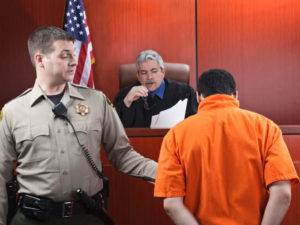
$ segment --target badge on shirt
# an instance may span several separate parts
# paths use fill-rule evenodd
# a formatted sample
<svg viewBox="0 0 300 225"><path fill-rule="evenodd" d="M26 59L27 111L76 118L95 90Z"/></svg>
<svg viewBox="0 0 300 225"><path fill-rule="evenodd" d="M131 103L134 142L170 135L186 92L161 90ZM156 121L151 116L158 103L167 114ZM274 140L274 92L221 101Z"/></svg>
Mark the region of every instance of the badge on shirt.
<svg viewBox="0 0 300 225"><path fill-rule="evenodd" d="M83 104L84 103L81 103L77 105L76 108L76 112L82 115L83 116L88 113L88 106Z"/></svg>
<svg viewBox="0 0 300 225"><path fill-rule="evenodd" d="M0 123L3 119L3 109L2 107L0 114Z"/></svg>

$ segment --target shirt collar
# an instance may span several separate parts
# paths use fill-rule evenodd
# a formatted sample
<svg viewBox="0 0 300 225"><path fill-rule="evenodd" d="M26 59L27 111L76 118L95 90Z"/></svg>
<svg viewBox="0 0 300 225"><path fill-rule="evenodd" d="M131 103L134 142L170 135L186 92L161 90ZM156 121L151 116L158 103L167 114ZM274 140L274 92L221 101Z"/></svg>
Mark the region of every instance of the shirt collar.
<svg viewBox="0 0 300 225"><path fill-rule="evenodd" d="M41 89L40 88L36 80L34 86L32 89L31 95L30 106L32 106L39 100L43 98L44 99L45 99L45 95Z"/></svg>
<svg viewBox="0 0 300 225"><path fill-rule="evenodd" d="M163 79L161 84L159 88L152 92L149 92L150 95L156 95L161 99L163 99L165 88L165 83L164 79Z"/></svg>
<svg viewBox="0 0 300 225"><path fill-rule="evenodd" d="M223 94L214 94L216 95L212 95L205 98L200 102L198 109L198 111L203 110L209 110L217 108L232 107L239 107L239 101L235 98L229 95Z"/></svg>
<svg viewBox="0 0 300 225"><path fill-rule="evenodd" d="M33 88L32 91L32 92L30 104L32 106L37 103L40 99L44 99L46 98L46 94L42 91L37 82L36 80ZM74 87L71 83L67 83L66 88L64 95L66 95L66 94L71 97L77 98L83 100L85 99L78 91L76 87Z"/></svg>
<svg viewBox="0 0 300 225"><path fill-rule="evenodd" d="M85 99L78 91L78 88L77 88L72 84L69 82L68 84L67 82L67 87L69 91L69 95L72 97L77 98L82 100L86 100ZM82 88L84 88L83 86Z"/></svg>

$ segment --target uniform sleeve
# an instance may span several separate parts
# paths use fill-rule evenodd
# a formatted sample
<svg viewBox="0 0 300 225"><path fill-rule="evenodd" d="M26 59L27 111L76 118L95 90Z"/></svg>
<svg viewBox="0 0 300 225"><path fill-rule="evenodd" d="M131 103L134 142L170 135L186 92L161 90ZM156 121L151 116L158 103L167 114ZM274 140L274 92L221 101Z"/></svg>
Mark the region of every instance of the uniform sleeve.
<svg viewBox="0 0 300 225"><path fill-rule="evenodd" d="M175 135L172 129L167 133L164 139L162 145L159 158L158 169L155 183L154 194L155 197L176 197L185 196L185 178L184 167L180 159L178 148Z"/></svg>
<svg viewBox="0 0 300 225"><path fill-rule="evenodd" d="M268 148L266 156L265 164L264 169L264 177L266 186L267 186L276 181L283 180L291 180L291 185L297 184L299 181L296 171L291 158L287 147L284 141L280 128L274 124L269 131L268 140Z"/></svg>
<svg viewBox="0 0 300 225"><path fill-rule="evenodd" d="M196 96L196 93L193 88L189 87L190 93L189 95L188 102L186 110L185 118L186 118L191 115L193 115L197 113L198 104Z"/></svg>
<svg viewBox="0 0 300 225"><path fill-rule="evenodd" d="M124 127L133 127L135 117L136 117L135 113L135 109L132 104L130 108L126 107L123 101L126 95L122 95L120 92L119 92L116 97L114 103L115 107L120 119L122 122Z"/></svg>
<svg viewBox="0 0 300 225"><path fill-rule="evenodd" d="M130 144L122 124L115 110L111 105L106 102L105 98L103 99L104 111L104 116L102 140L105 152L110 163L119 171L129 175L142 178L148 181L153 182L155 179L157 167L157 163L150 159L144 157L135 151Z"/></svg>
<svg viewBox="0 0 300 225"><path fill-rule="evenodd" d="M13 139L9 129L7 115L7 114L5 107L1 113L4 116L1 116L0 121L0 191L0 225L6 225L7 207L8 207L7 198L6 183L10 180L12 179L13 171L13 163L16 159L16 156L14 148Z"/></svg>

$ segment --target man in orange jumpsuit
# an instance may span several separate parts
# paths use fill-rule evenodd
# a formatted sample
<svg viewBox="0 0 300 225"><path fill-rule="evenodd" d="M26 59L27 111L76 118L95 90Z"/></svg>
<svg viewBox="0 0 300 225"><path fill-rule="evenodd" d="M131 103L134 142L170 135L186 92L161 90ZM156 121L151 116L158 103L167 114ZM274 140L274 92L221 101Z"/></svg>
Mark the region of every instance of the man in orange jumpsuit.
<svg viewBox="0 0 300 225"><path fill-rule="evenodd" d="M199 105L197 114L188 118L171 129L164 139L161 149L154 193L155 197L164 197L164 208L175 224L202 225L275 225L280 224L289 206L291 197L291 185L298 183L299 179L285 143L280 129L275 123L261 115L239 108L239 103L237 99L236 84L231 74L224 70L214 69L203 73L199 80L198 90L201 101Z"/></svg>

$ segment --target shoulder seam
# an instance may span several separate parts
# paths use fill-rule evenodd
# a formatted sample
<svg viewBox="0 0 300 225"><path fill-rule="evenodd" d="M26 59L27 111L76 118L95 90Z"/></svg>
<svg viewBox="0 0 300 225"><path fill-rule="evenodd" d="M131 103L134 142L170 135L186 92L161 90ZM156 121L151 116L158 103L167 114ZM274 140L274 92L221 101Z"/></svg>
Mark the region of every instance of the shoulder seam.
<svg viewBox="0 0 300 225"><path fill-rule="evenodd" d="M31 88L30 88L26 90L22 93L15 98L17 98L27 94L33 89Z"/></svg>
<svg viewBox="0 0 300 225"><path fill-rule="evenodd" d="M86 89L90 89L87 87L83 86L79 84L70 83L70 85L74 86L75 87Z"/></svg>

